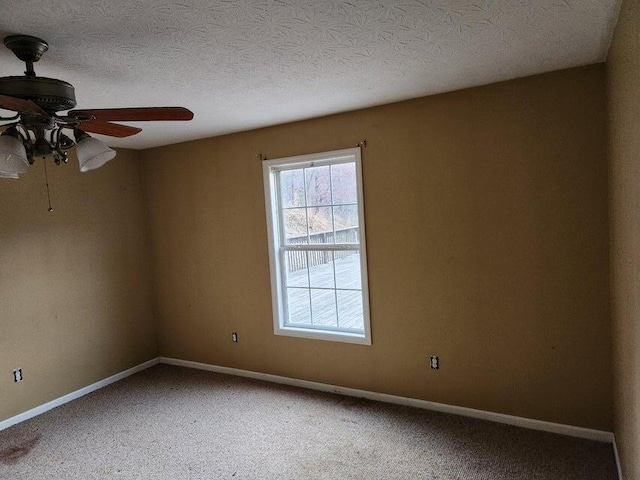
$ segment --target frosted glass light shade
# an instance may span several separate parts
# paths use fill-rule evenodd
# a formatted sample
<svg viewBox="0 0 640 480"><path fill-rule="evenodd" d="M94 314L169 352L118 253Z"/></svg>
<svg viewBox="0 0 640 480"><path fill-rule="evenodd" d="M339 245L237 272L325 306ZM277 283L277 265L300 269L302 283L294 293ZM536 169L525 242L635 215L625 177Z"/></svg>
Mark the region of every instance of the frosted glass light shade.
<svg viewBox="0 0 640 480"><path fill-rule="evenodd" d="M85 172L99 168L116 156L116 152L101 141L91 137L87 136L78 141L76 148L76 155L78 159L80 171Z"/></svg>
<svg viewBox="0 0 640 480"><path fill-rule="evenodd" d="M25 173L29 167L29 163L26 157L26 152L23 143L18 139L10 135L0 135L0 173L7 175L15 175ZM16 178L12 176L9 178Z"/></svg>
<svg viewBox="0 0 640 480"><path fill-rule="evenodd" d="M19 177L17 173L5 173L1 171L0 172L0 178L7 178L18 179Z"/></svg>

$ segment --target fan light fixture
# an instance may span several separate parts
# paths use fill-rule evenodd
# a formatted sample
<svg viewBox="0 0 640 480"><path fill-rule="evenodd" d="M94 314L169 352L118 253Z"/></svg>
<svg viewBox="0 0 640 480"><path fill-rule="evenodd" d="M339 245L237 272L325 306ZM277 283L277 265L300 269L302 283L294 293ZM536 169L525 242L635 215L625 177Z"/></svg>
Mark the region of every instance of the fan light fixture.
<svg viewBox="0 0 640 480"><path fill-rule="evenodd" d="M22 125L17 125L11 127L0 135L0 178L18 178L19 175L27 172L35 157L43 157L52 156L56 164L69 162L66 150L74 146L76 147L76 154L81 172L86 172L100 167L116 156L116 151L107 146L104 142L92 137L80 129L74 129L75 142L69 137L61 133L59 129L52 130L49 134L50 139L55 137L55 141L48 140L45 136L32 135L33 133ZM31 139L35 136L35 142Z"/></svg>
<svg viewBox="0 0 640 480"><path fill-rule="evenodd" d="M27 171L36 158L52 157L55 164L68 163L68 150L75 147L81 173L99 168L116 156L116 152L101 141L90 136L87 132L119 138L129 137L140 132L140 128L112 122L117 121L185 121L193 119L193 113L184 107L156 107L71 110L76 106L75 89L70 83L57 79L35 76L34 65L48 49L49 45L44 40L26 35L11 35L4 38L4 44L27 66L23 76L12 76L0 77L0 109L16 112L12 117L0 117L0 130L5 129L0 138L0 178L16 178ZM75 140L63 133L64 129L73 130ZM67 111L66 115L60 114L61 111Z"/></svg>
<svg viewBox="0 0 640 480"><path fill-rule="evenodd" d="M25 148L21 140L20 133L14 128L10 128L0 136L0 171L5 177L14 178L18 175L24 173L28 170L29 164L27 157Z"/></svg>
<svg viewBox="0 0 640 480"><path fill-rule="evenodd" d="M93 138L84 132L76 129L74 133L76 140L76 154L81 172L85 172L99 168L116 156L116 152L98 139Z"/></svg>

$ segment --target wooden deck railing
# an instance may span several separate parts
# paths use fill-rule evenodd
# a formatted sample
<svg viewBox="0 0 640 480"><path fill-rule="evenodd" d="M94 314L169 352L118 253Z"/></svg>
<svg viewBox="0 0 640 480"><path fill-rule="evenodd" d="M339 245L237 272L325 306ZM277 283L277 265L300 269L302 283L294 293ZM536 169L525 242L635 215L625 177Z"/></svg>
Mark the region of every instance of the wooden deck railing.
<svg viewBox="0 0 640 480"><path fill-rule="evenodd" d="M338 259L344 258L358 252L352 251L336 251L332 252L324 251L287 251L288 271L293 272L318 265L325 264ZM335 242L333 241L334 231L320 232L309 235L309 244L359 243L359 227L352 227L350 228L335 230ZM307 244L307 236L301 236L297 237L291 237L287 239L288 244ZM309 260L307 265L307 253Z"/></svg>

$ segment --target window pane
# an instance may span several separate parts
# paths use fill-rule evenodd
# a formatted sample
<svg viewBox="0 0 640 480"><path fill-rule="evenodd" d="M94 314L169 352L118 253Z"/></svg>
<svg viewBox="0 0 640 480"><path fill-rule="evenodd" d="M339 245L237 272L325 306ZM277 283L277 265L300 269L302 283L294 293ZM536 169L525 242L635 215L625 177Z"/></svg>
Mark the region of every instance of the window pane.
<svg viewBox="0 0 640 480"><path fill-rule="evenodd" d="M309 272L311 287L322 288L334 288L334 268L333 258L334 252L322 251L313 251L309 253L310 265Z"/></svg>
<svg viewBox="0 0 640 480"><path fill-rule="evenodd" d="M289 318L287 323L304 326L311 326L310 292L308 289L296 288L287 288L287 302Z"/></svg>
<svg viewBox="0 0 640 480"><path fill-rule="evenodd" d="M291 209L283 210L283 215L285 239L286 244L308 244L307 231L306 209L302 208Z"/></svg>
<svg viewBox="0 0 640 480"><path fill-rule="evenodd" d="M314 326L326 326L337 327L337 315L335 294L335 290L317 290L311 289L311 301L313 316L313 322Z"/></svg>
<svg viewBox="0 0 640 480"><path fill-rule="evenodd" d="M357 205L345 205L333 207L334 214L335 218L335 227L336 231L351 228L357 228L359 224L358 219L358 210Z"/></svg>
<svg viewBox="0 0 640 480"><path fill-rule="evenodd" d="M337 205L347 203L352 204L357 203L356 172L355 163L344 163L331 166L331 172L333 195L333 204Z"/></svg>
<svg viewBox="0 0 640 480"><path fill-rule="evenodd" d="M320 167L313 167L305 169L305 175L307 199L307 206L331 205L330 173L330 166L322 166Z"/></svg>
<svg viewBox="0 0 640 480"><path fill-rule="evenodd" d="M360 257L359 252L349 251L339 251L335 253L336 288L351 289L361 289L361 280Z"/></svg>
<svg viewBox="0 0 640 480"><path fill-rule="evenodd" d="M308 209L309 232L310 236L310 243L315 244L319 244L334 243L333 237L332 207L312 207Z"/></svg>
<svg viewBox="0 0 640 480"><path fill-rule="evenodd" d="M353 329L364 330L363 317L362 296L360 291L353 292L349 291L337 291L338 307L338 312L340 327Z"/></svg>
<svg viewBox="0 0 640 480"><path fill-rule="evenodd" d="M285 260L287 268L286 282L286 286L291 287L309 287L309 279L307 266L308 264L308 252L302 251L288 251L284 253L285 255Z"/></svg>
<svg viewBox="0 0 640 480"><path fill-rule="evenodd" d="M304 175L303 169L298 169L294 170L287 170L281 171L279 177L280 183L281 199L283 208L297 207L301 207L305 206Z"/></svg>

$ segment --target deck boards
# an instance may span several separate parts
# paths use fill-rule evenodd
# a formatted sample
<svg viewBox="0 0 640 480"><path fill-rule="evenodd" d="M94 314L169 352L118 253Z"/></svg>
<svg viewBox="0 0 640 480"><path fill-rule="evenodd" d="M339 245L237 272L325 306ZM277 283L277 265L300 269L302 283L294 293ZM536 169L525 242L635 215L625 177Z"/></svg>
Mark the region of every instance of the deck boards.
<svg viewBox="0 0 640 480"><path fill-rule="evenodd" d="M288 307L290 315L290 323L303 326L318 325L363 330L363 321L361 291L360 256L355 252L345 258L293 272L288 275ZM322 290L327 287L333 290ZM333 288L339 289L334 292Z"/></svg>

